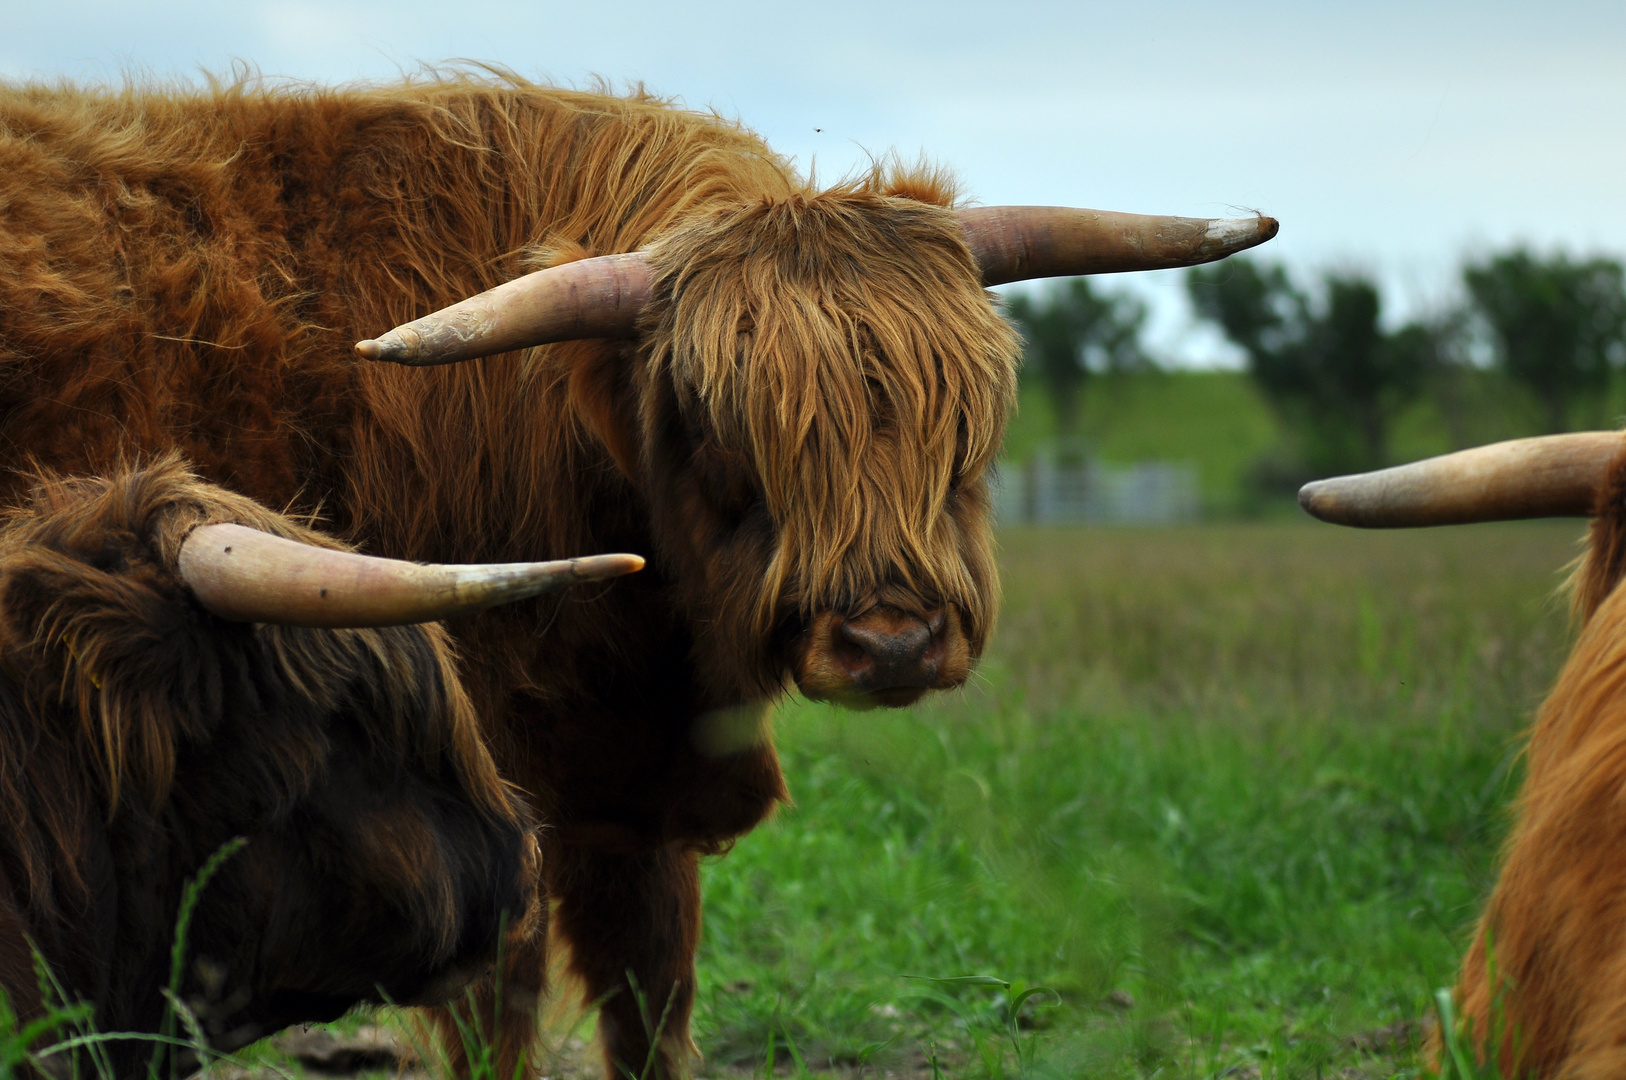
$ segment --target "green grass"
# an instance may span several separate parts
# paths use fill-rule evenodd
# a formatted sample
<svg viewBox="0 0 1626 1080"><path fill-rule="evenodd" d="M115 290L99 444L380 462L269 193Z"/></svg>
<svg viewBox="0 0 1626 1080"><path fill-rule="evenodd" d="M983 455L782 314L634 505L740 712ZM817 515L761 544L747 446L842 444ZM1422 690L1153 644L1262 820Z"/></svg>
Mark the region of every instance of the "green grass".
<svg viewBox="0 0 1626 1080"><path fill-rule="evenodd" d="M850 713L795 702L778 714L778 735L796 804L706 870L707 920L697 1031L713 1062L760 1068L771 1040L782 1068L791 1044L810 1070L870 1062L959 1076L1101 1076L1386 1075L1416 1064L1405 1043L1370 1058L1353 1041L1432 1012L1435 989L1450 984L1468 927L1492 879L1494 854L1517 778L1518 737L1567 648L1567 616L1552 595L1580 530L1571 523L1391 534L1345 532L1305 522L1152 529L1024 530L1005 534L1006 614L976 683L965 691L901 712ZM1006 1012L1015 994L1039 985L1055 989L1028 999L1013 1039ZM994 976L1011 984L932 982L910 977Z"/></svg>
<svg viewBox="0 0 1626 1080"><path fill-rule="evenodd" d="M792 701L775 721L795 804L705 870L707 918L695 1029L713 1075L824 1075L835 1069L917 1077L1308 1077L1416 1075L1416 1022L1433 1014L1494 871L1494 854L1518 780L1519 735L1567 649L1568 619L1553 594L1581 529L1575 524L1532 524L1403 533L1353 533L1307 521L1158 528L1011 530L1003 534L1004 618L972 686L909 710L850 713ZM592 1053L579 1046L562 1064L565 1076Z"/></svg>

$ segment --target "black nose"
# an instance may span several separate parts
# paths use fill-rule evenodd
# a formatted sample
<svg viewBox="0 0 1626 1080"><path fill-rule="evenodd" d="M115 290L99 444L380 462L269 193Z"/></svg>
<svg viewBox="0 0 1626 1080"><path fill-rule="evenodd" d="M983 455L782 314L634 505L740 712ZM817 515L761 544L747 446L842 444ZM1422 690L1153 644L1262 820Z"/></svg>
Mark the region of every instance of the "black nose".
<svg viewBox="0 0 1626 1080"><path fill-rule="evenodd" d="M936 638L945 621L941 609L924 617L881 605L855 618L841 620L836 627L835 652L846 672L860 688L870 691L902 687L931 687L937 679L942 650Z"/></svg>

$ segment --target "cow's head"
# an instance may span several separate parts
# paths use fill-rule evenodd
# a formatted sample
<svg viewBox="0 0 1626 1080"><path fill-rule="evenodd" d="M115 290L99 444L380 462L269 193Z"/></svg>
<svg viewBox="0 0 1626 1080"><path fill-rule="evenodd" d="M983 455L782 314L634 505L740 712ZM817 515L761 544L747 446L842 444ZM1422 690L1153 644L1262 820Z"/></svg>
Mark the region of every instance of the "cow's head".
<svg viewBox="0 0 1626 1080"><path fill-rule="evenodd" d="M686 605L705 634L706 670L773 687L790 675L806 695L854 704L907 704L929 689L960 685L981 649L997 604L985 477L1014 399L1018 339L988 300L955 213L940 206L881 192L846 190L749 206L683 228L653 248L654 281L635 371L641 473L651 494L659 550L680 562Z"/></svg>
<svg viewBox="0 0 1626 1080"><path fill-rule="evenodd" d="M362 357L437 364L550 341L620 337L624 346L571 350L573 400L650 503L660 561L674 578L720 698L751 688L771 693L791 677L807 696L860 705L902 705L965 681L992 625L997 602L987 478L1014 400L1018 340L984 287L1021 278L1184 265L1218 258L1273 236L1274 221L1211 222L1048 208L953 209L949 192L931 177L914 176L794 194L685 220L641 252L566 261L357 346Z"/></svg>
<svg viewBox="0 0 1626 1080"><path fill-rule="evenodd" d="M0 986L27 1010L40 1004L28 950L37 946L71 996L91 1000L103 1030L157 1031L184 879L236 836L247 843L223 865L193 914L180 990L213 1044L230 1050L291 1022L333 1019L362 999L444 1002L491 963L504 925L517 935L536 930L538 850L521 797L499 777L458 679L456 660L442 626L399 624L559 583L583 569L628 568L637 560L498 568L429 567L361 557L244 497L200 482L172 458L107 478L39 477L32 500L0 518L0 865ZM124 1075L153 1052L148 1042L121 1042L110 1050Z"/></svg>

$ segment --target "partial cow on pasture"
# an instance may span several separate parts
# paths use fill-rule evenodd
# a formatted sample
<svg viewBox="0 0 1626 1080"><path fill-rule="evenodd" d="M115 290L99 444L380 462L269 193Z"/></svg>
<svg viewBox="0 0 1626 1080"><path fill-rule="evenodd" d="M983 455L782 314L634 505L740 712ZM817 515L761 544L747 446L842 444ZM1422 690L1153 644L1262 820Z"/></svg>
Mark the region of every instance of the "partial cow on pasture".
<svg viewBox="0 0 1626 1080"><path fill-rule="evenodd" d="M445 1002L493 962L505 921L516 943L536 935L537 846L527 807L496 771L461 685L447 634L437 625L335 630L265 622L398 622L400 601L424 602L389 586L392 572L419 579L436 571L361 558L250 500L199 481L173 459L97 480L37 476L29 499L0 525L0 986L25 1021L44 1009L35 952L68 1002L90 1002L99 1031L155 1033L165 1015L172 943L184 884L224 843L246 840L208 885L191 921L181 993L217 1050L231 1050L294 1022L332 1020L360 1001ZM103 1047L117 1076L143 1075L154 1045L126 1039ZM454 568L466 593L479 587L470 568ZM247 604L257 622L219 617Z"/></svg>
<svg viewBox="0 0 1626 1080"><path fill-rule="evenodd" d="M1215 222L1039 208L960 208L950 181L928 170L888 169L820 191L741 126L641 96L613 97L456 74L389 87L331 89L250 84L209 91L7 88L0 104L0 466L29 453L58 469L94 474L123 454L181 450L213 481L269 504L321 512L345 538L378 555L447 561L533 560L602 549L648 552L650 572L591 593L536 601L451 622L478 720L504 774L523 789L543 823L545 895L599 1020L607 1067L641 1067L652 1052L628 972L665 1023L654 1070L665 1077L686 1071L700 913L698 861L756 826L786 794L768 732L769 705L787 688L856 705L899 705L966 680L996 615L987 479L1014 395L1017 340L984 286L1027 277L1165 267L1213 260L1274 235L1269 218ZM541 945L511 953L503 993L504 1076L526 1043L547 960ZM449 313L373 336L472 296Z"/></svg>
<svg viewBox="0 0 1626 1080"><path fill-rule="evenodd" d="M1398 527L1551 516L1593 516L1587 549L1573 579L1573 611L1581 629L1573 649L1538 717L1529 741L1526 776L1498 882L1482 916L1456 986L1457 1004L1482 1055L1497 1058L1501 1076L1598 1080L1626 1075L1626 588L1626 437L1616 431L1527 439L1485 447L1380 472L1313 483L1300 494L1307 511L1328 521L1370 527Z"/></svg>

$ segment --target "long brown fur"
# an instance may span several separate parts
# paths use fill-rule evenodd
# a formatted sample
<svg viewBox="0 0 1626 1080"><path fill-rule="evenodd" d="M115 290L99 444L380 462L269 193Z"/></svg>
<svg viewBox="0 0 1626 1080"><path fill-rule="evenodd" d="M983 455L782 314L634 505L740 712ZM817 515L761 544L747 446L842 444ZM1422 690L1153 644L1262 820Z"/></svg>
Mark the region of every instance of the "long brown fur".
<svg viewBox="0 0 1626 1080"><path fill-rule="evenodd" d="M602 999L607 1066L642 1063L649 1049L625 973L633 971L656 1012L672 1003L657 1070L685 1071L699 913L697 859L750 830L786 795L768 733L767 704L794 678L813 694L840 693L827 644L841 619L942 620L945 654L934 685L957 685L981 650L996 607L985 474L1013 398L1016 341L981 287L941 176L898 168L817 192L748 130L637 94L622 98L537 87L507 76L449 73L385 87L332 89L252 83L208 89L18 87L0 94L0 447L75 473L104 470L122 455L180 449L212 480L267 504L320 513L370 553L439 561L530 560L621 549L651 555L650 570L624 581L454 622L471 699L504 774L524 788L545 822L547 888L589 999ZM643 248L654 251L658 286L636 342L579 342L430 370L359 364L350 343L553 261ZM513 956L504 975L503 1074L523 1051L547 959L539 947Z"/></svg>
<svg viewBox="0 0 1626 1080"><path fill-rule="evenodd" d="M1457 999L1475 1037L1507 1076L1600 1080L1626 1075L1626 592L1619 587L1626 561L1626 457L1615 463L1600 493L1586 551L1573 579L1574 612L1581 625L1578 640L1539 716L1529 744L1527 777L1517 803L1517 822L1505 848L1503 868L1459 977ZM1500 1034L1500 1045L1487 1046L1493 1032Z"/></svg>
<svg viewBox="0 0 1626 1080"><path fill-rule="evenodd" d="M105 480L36 476L29 500L0 523L0 922L0 985L28 1017L42 1009L32 951L36 947L69 1001L88 1001L100 1031L158 1032L182 887L212 853L236 836L248 841L208 886L190 927L182 993L218 1047L229 1050L293 1022L331 1019L362 1000L445 1001L493 960L505 917L518 937L534 932L535 843L522 805L499 778L458 680L455 657L440 627L329 631L225 623L199 608L174 570L181 544L195 525L228 520L312 544L333 542L243 497L200 482L173 457ZM141 1074L153 1050L146 1042L118 1042L110 1048L116 1075Z"/></svg>

